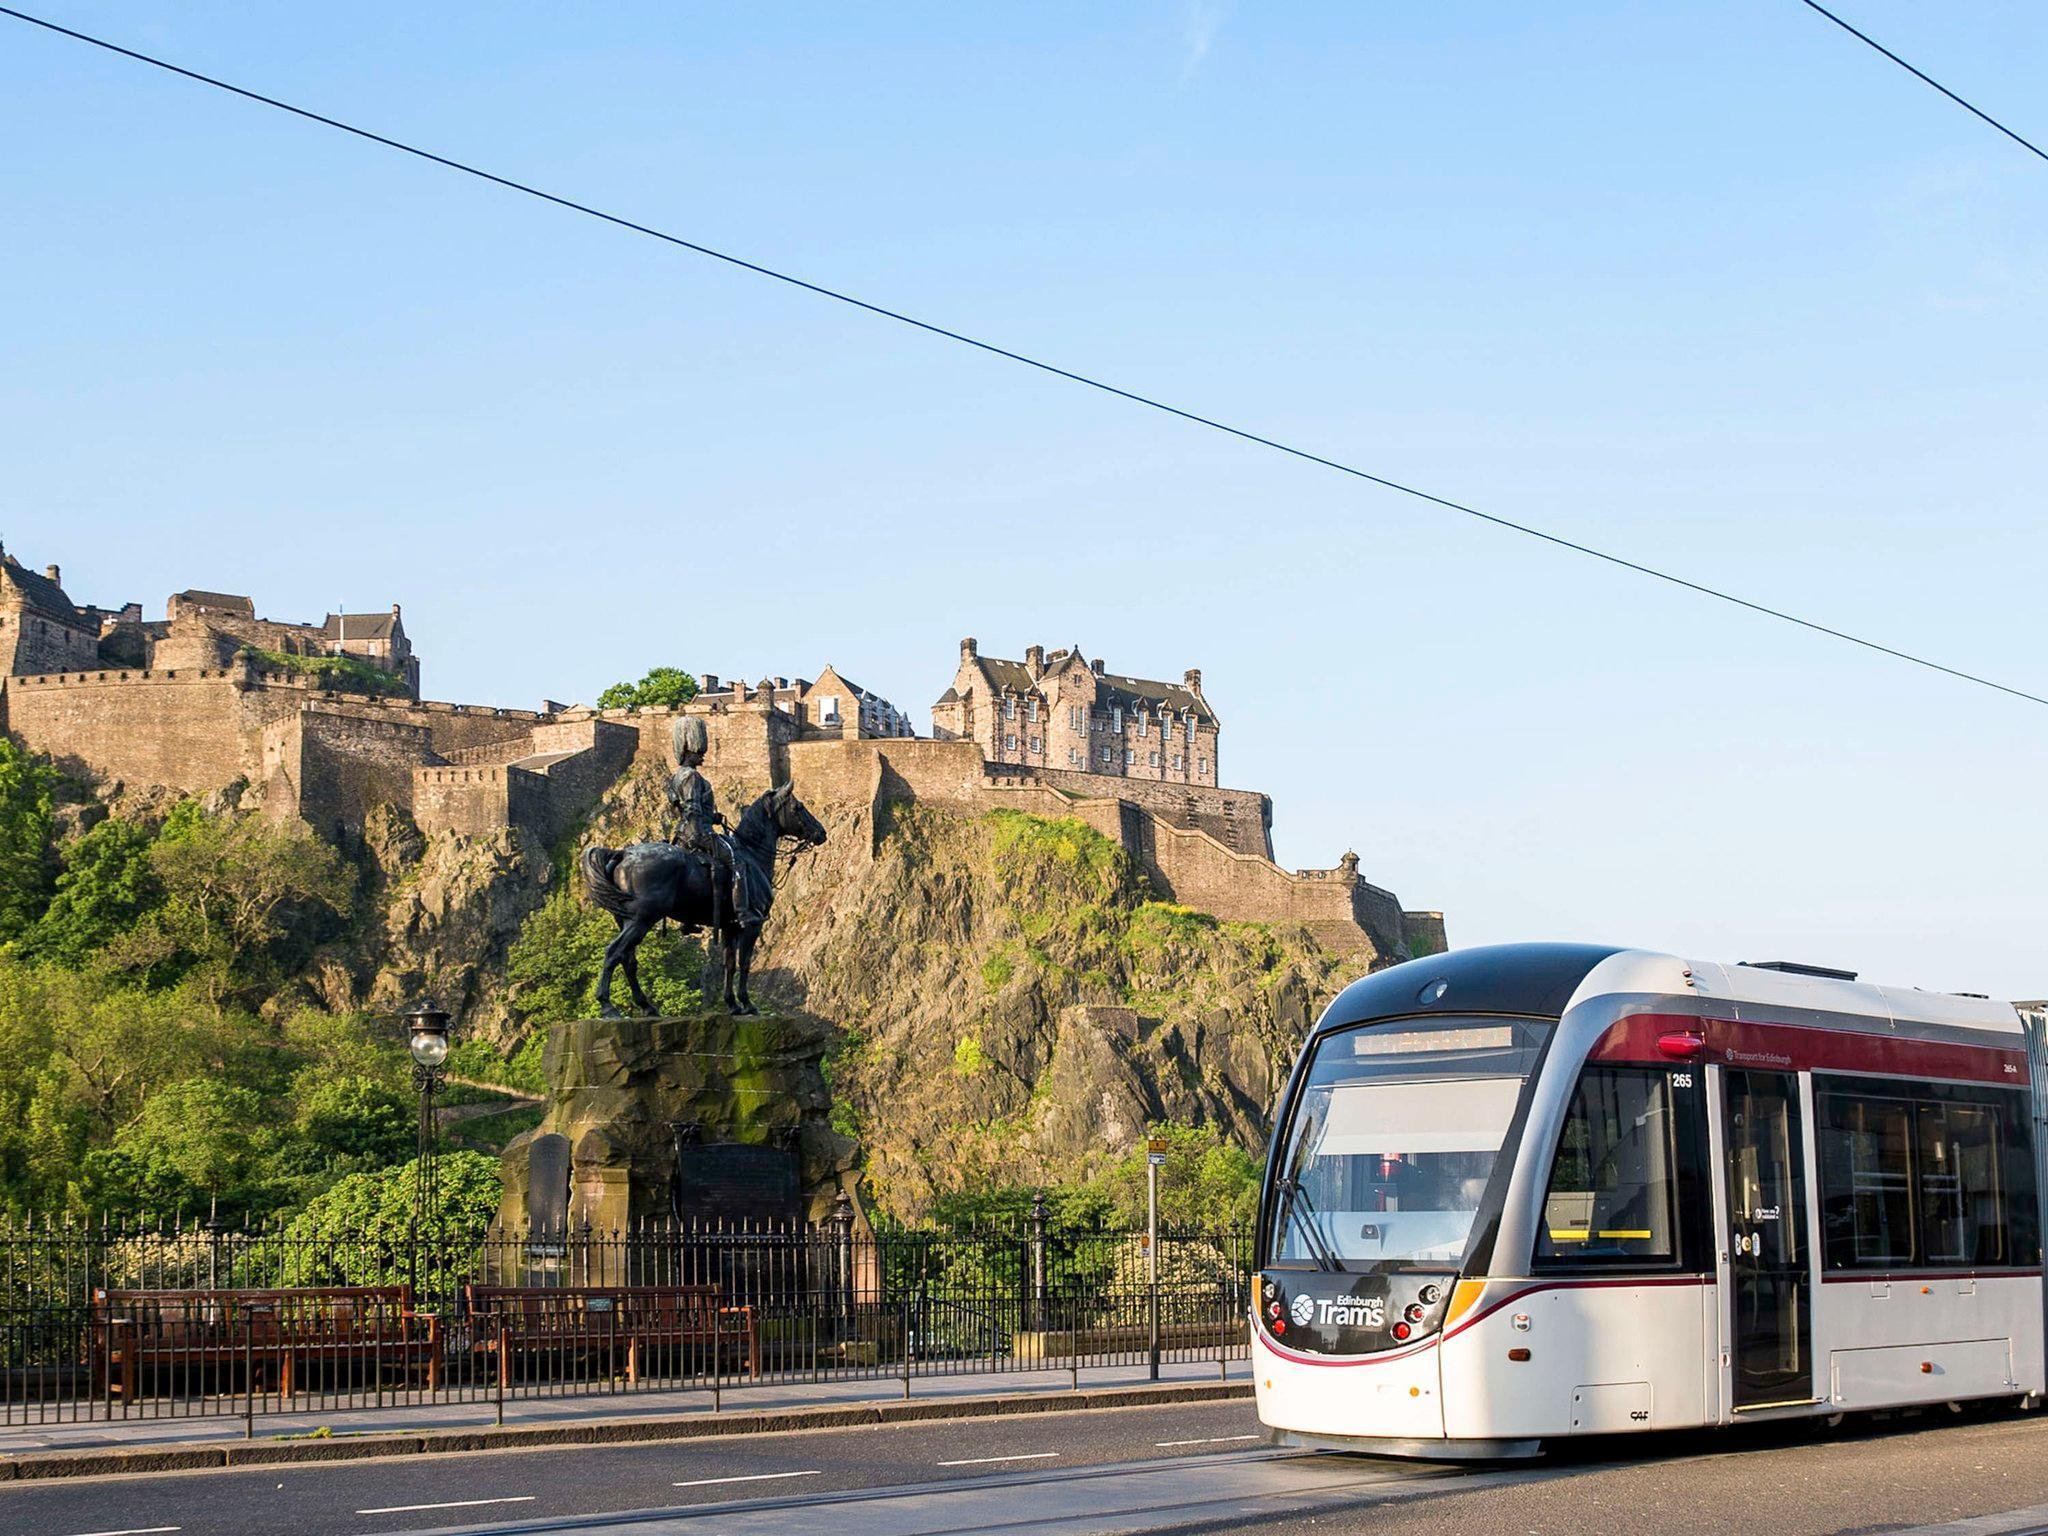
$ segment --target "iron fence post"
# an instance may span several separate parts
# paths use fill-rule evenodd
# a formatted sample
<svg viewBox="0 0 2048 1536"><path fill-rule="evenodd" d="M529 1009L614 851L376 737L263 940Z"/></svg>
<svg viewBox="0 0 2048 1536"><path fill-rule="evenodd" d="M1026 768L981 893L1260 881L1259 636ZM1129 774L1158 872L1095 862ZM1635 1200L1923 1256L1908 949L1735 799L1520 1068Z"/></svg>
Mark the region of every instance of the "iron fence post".
<svg viewBox="0 0 2048 1536"><path fill-rule="evenodd" d="M254 1389L253 1318L251 1309L245 1304L242 1309L244 1338L245 1392L245 1439L253 1439Z"/></svg>

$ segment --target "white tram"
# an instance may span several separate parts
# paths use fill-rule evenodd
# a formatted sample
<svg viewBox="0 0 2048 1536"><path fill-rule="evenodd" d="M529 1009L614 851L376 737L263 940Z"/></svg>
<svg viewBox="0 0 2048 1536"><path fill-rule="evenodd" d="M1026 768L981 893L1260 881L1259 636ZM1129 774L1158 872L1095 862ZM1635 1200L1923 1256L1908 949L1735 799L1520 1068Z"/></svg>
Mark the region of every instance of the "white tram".
<svg viewBox="0 0 2048 1536"><path fill-rule="evenodd" d="M1442 1457L1532 1455L1546 1439L2043 1393L2042 1269L2036 1152L2041 1024L2002 1002L1860 984L1851 974L1783 963L1729 966L1594 946L1512 945L1462 951L1392 967L1346 988L1313 1029L1278 1109L1260 1216L1251 1354L1260 1416L1284 1443Z"/></svg>

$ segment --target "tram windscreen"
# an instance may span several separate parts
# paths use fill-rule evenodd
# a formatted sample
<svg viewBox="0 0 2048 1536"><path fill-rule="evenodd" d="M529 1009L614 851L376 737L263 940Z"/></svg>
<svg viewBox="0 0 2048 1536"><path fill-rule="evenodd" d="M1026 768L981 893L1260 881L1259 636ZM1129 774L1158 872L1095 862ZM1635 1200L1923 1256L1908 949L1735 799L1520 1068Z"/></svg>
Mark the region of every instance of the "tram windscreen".
<svg viewBox="0 0 2048 1536"><path fill-rule="evenodd" d="M1330 1034L1318 1041L1293 1107L1278 1169L1270 1263L1358 1271L1408 1264L1458 1263L1526 1082L1552 1025L1537 1021L1466 1018L1365 1026Z"/></svg>

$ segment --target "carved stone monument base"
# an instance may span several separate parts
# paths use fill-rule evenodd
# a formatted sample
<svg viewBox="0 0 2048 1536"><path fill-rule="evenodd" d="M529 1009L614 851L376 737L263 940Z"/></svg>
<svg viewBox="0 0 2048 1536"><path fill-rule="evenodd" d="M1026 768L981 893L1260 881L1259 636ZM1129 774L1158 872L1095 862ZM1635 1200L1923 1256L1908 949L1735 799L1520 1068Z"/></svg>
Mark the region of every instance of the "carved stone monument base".
<svg viewBox="0 0 2048 1536"><path fill-rule="evenodd" d="M716 1218L729 1212L672 1210L679 1130L687 1141L790 1147L798 1162L802 1215L823 1220L854 1166L855 1144L830 1129L830 1096L820 1065L832 1038L827 1027L799 1015L736 1016L710 1009L684 1016L580 1020L553 1026L544 1055L550 1102L541 1127L514 1140L503 1154L501 1220L512 1229L524 1228L534 1210L562 1210L561 1193L531 1188L535 1167L560 1172L558 1157L537 1156L534 1143L555 1134L568 1140L567 1220L571 1226L610 1230L656 1218Z"/></svg>

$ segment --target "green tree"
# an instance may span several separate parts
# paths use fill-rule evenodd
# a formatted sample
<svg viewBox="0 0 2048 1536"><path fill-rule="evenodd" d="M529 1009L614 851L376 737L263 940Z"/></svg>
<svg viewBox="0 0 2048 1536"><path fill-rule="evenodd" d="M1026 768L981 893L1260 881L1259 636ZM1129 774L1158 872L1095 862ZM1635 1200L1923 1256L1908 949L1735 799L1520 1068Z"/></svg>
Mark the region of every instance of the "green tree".
<svg viewBox="0 0 2048 1536"><path fill-rule="evenodd" d="M527 916L508 952L507 971L512 1006L526 1023L545 1024L592 1016L596 1008L595 990L605 948L618 931L614 919L584 902L566 886L559 886L542 906ZM687 1013L702 1005L701 980L705 957L700 943L664 925L643 942L638 957L643 988L662 1013ZM623 997L626 983L622 974L614 973L614 993Z"/></svg>
<svg viewBox="0 0 2048 1536"><path fill-rule="evenodd" d="M335 1078L326 1077L322 1068L309 1066L293 1078L293 1130L308 1148L327 1154L330 1159L373 1168L397 1161L414 1145L416 1112L411 1099L384 1081L358 1074Z"/></svg>
<svg viewBox="0 0 2048 1536"><path fill-rule="evenodd" d="M89 1153L85 1163L86 1182L102 1208L109 1204L162 1213L217 1207L235 1215L264 1207L260 1179L276 1134L261 1098L251 1088L196 1077L169 1086L145 1099L139 1115L116 1134L111 1147Z"/></svg>
<svg viewBox="0 0 2048 1536"><path fill-rule="evenodd" d="M76 967L95 951L130 928L162 899L163 888L149 857L153 839L147 828L117 817L102 822L62 850L54 897L20 942L24 957Z"/></svg>
<svg viewBox="0 0 2048 1536"><path fill-rule="evenodd" d="M289 1222L283 1283L290 1285L349 1284L396 1284L408 1279L418 1165L416 1161L398 1167L346 1176L311 1201ZM480 1153L461 1151L439 1154L434 1167L439 1219L431 1236L441 1261L427 1265L439 1288L454 1293L468 1276L454 1260L474 1258L478 1240L494 1222L501 1194L497 1158Z"/></svg>
<svg viewBox="0 0 2048 1536"><path fill-rule="evenodd" d="M52 884L51 849L55 773L8 739L0 736L0 941L20 936L41 915Z"/></svg>
<svg viewBox="0 0 2048 1536"><path fill-rule="evenodd" d="M658 666L649 670L638 683L620 682L610 686L598 696L599 709L615 709L661 707L679 707L694 698L698 691L698 683L693 675L674 667Z"/></svg>
<svg viewBox="0 0 2048 1536"><path fill-rule="evenodd" d="M150 850L150 863L166 899L111 950L111 960L160 984L192 973L216 999L259 988L308 955L316 939L351 914L357 875L351 866L300 822L271 826L252 817L204 819L179 807Z"/></svg>

